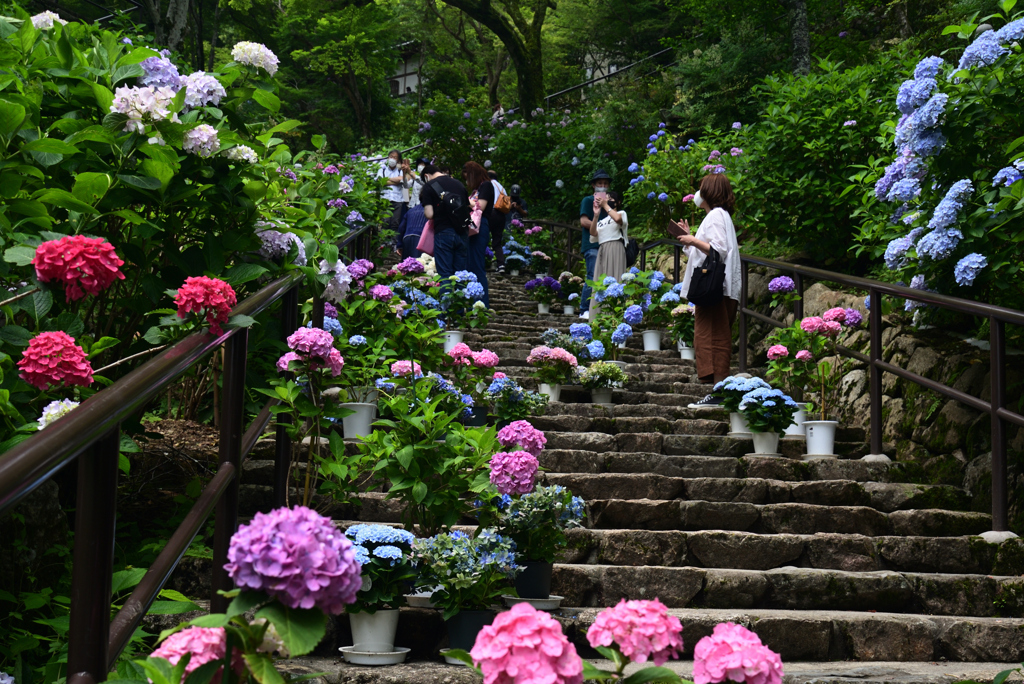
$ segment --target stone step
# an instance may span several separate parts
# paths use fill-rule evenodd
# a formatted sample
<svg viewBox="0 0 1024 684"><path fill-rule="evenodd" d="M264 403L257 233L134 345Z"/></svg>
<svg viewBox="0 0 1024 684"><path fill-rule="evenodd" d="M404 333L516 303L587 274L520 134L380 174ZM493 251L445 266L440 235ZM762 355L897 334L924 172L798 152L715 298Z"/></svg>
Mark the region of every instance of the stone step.
<svg viewBox="0 0 1024 684"><path fill-rule="evenodd" d="M596 418L566 415L550 415L548 416L534 416L530 420L534 427L540 430L558 432L600 433L613 435L623 433L650 433L696 435L726 435L730 429L727 422L702 418L670 419L658 417L620 417Z"/></svg>
<svg viewBox="0 0 1024 684"><path fill-rule="evenodd" d="M592 564L634 566L653 565L751 570L766 570L787 566L860 572L888 570L893 571L928 573L1024 575L1024 539L1011 539L999 544L991 544L978 537L865 536L822 533L814 534L778 534L768 535L734 531L710 531L688 532L672 530L660 531L577 529L567 531L568 546L559 553L559 562L569 564Z"/></svg>
<svg viewBox="0 0 1024 684"><path fill-rule="evenodd" d="M642 600L657 596L668 608L697 607L727 609L751 609L877 611L982 617L1019 615L1024 603L1024 578L1000 576L917 573L885 571L859 572L806 568L786 567L764 570L711 569L687 567L589 565L555 564L551 592L564 598L563 607L606 607L614 605L621 599Z"/></svg>
<svg viewBox="0 0 1024 684"><path fill-rule="evenodd" d="M753 504L744 502L690 501L652 499L604 499L588 501L588 525L601 529L681 530L728 530L747 531L765 534L812 534L822 532L863 535L872 537L897 535L941 537L975 535L991 530L991 516L986 513L932 509L903 510L886 513L864 506L826 506L802 503Z"/></svg>
<svg viewBox="0 0 1024 684"><path fill-rule="evenodd" d="M548 449L591 451L601 453L610 451L663 453L667 455L707 455L736 457L754 453L752 439L714 435L664 434L656 432L607 434L603 432L574 432L546 431ZM845 442L837 441L834 449L839 458L849 459L860 458L869 453L868 445L863 442ZM782 439L779 443L780 454L788 458L800 458L807 448L803 440Z"/></svg>

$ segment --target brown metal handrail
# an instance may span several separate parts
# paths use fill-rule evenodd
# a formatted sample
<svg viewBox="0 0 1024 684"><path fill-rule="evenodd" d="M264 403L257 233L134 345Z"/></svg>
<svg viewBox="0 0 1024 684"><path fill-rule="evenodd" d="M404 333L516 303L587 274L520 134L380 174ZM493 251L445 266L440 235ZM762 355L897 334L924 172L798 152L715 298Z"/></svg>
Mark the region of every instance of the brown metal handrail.
<svg viewBox="0 0 1024 684"><path fill-rule="evenodd" d="M796 319L803 318L804 278L833 282L868 292L870 348L868 355L842 346L837 347L840 353L867 364L870 370L870 446L872 454L883 454L882 373L887 372L990 415L992 447L992 531L1008 531L1007 460L1007 427L1010 423L1024 427L1024 415L1007 409L1006 392L1006 358L1005 325L1024 326L1024 312L1017 310L883 282L755 256L741 255L742 271L741 301L739 307L739 371L747 371L748 316L775 327L785 327L784 323L749 308L747 297L748 268L752 264L792 274L800 298L795 301L794 311ZM887 362L882 357L882 296L893 296L988 319L990 328L990 353L991 401L986 401ZM682 244L670 239L658 239L642 244L639 255L640 268L645 271L648 251L658 247L673 248L673 282L680 283ZM568 250L572 250L573 236L584 230L579 226L544 219L535 222L566 230ZM578 253L569 256L582 260Z"/></svg>
<svg viewBox="0 0 1024 684"><path fill-rule="evenodd" d="M238 491L240 466L270 422L276 399L270 399L243 434L245 377L248 348L248 330L240 327L216 336L208 332L192 334L90 398L53 425L0 456L0 516L72 460L78 459L75 543L73 553L67 681L71 684L90 684L103 681L210 513L216 509L211 606L213 612L226 610L227 600L217 592L233 588L224 566L230 539L237 527ZM121 422L138 411L186 371L219 346L224 345L218 470L111 623L111 588ZM298 326L298 290L304 278L296 271L272 282L234 307L232 315L254 316L282 299L282 337L287 338ZM284 505L292 444L280 416L276 432L274 506ZM351 259L369 256L373 229L365 225L338 242L339 252ZM323 304L318 302L317 312L322 320Z"/></svg>

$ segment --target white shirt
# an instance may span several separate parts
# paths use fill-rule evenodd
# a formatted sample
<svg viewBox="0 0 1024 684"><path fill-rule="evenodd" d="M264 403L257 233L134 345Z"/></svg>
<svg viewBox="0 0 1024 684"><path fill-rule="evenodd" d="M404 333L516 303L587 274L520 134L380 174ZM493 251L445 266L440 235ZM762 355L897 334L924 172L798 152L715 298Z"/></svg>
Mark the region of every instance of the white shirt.
<svg viewBox="0 0 1024 684"><path fill-rule="evenodd" d="M625 211L620 211L619 214L622 220L622 225L618 224L610 215L598 221L596 228L598 236L590 235L590 243L604 243L622 239L627 241L628 237L628 218Z"/></svg>
<svg viewBox="0 0 1024 684"><path fill-rule="evenodd" d="M742 283L740 254L734 226L730 214L720 206L709 212L700 225L695 236L699 240L709 243L724 259L726 270L724 285L724 296L739 301L741 294ZM682 285L682 292L684 296L689 290L691 280L694 269L703 264L707 256L694 246L683 247L688 257L686 269Z"/></svg>
<svg viewBox="0 0 1024 684"><path fill-rule="evenodd" d="M412 182L409 192L409 207L410 209L420 204L419 196L423 189L424 185L418 174Z"/></svg>
<svg viewBox="0 0 1024 684"><path fill-rule="evenodd" d="M392 202L403 202L403 192L407 187L403 178L403 172L400 165L396 166L395 169L390 169L385 161L378 175L383 178L396 178L403 179L403 182L397 185L390 184L385 186L381 193L381 197Z"/></svg>

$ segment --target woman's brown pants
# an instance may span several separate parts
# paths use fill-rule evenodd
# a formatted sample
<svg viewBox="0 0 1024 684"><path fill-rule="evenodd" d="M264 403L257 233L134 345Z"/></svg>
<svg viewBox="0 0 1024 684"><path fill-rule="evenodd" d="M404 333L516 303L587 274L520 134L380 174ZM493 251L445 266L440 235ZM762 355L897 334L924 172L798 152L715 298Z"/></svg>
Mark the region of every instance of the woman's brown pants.
<svg viewBox="0 0 1024 684"><path fill-rule="evenodd" d="M732 345L732 325L735 318L738 306L737 300L725 297L713 306L695 306L694 339L697 373L701 382L705 383L718 382L731 375L730 369Z"/></svg>

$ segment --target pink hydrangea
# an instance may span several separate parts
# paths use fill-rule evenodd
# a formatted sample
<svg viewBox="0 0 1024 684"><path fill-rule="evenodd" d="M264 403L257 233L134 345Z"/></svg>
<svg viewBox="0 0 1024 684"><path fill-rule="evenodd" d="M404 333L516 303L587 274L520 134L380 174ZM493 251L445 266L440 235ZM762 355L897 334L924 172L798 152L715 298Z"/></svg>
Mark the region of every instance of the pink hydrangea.
<svg viewBox="0 0 1024 684"><path fill-rule="evenodd" d="M280 508L268 513L257 513L249 524L241 526L231 539L225 568L238 588L262 591L291 608L318 608L329 614L340 614L347 604L353 603L362 584L361 567L355 556L352 543L336 528L331 519L320 515L306 507L298 506L292 509Z"/></svg>
<svg viewBox="0 0 1024 684"><path fill-rule="evenodd" d="M65 287L65 296L68 301L80 300L87 294L96 295L106 289L117 279L126 279L119 269L124 262L117 255L112 245L101 238L90 238L79 234L41 243L37 248L31 263L35 266L37 278L40 282L60 281Z"/></svg>
<svg viewBox="0 0 1024 684"><path fill-rule="evenodd" d="M551 349L547 360L559 363L566 363L575 368L578 364L576 357L565 349L556 347L556 348Z"/></svg>
<svg viewBox="0 0 1024 684"><path fill-rule="evenodd" d="M182 680L204 664L218 660L223 660L226 648L226 636L224 628L189 627L168 637L149 657L163 658L175 666L185 654L192 654L186 666ZM245 675L245 666L242 654L236 647L232 654L232 669L240 676ZM220 667L210 680L210 684L220 684L224 668Z"/></svg>
<svg viewBox="0 0 1024 684"><path fill-rule="evenodd" d="M497 354L484 348L483 350L473 353L471 359L472 365L478 368L492 368L498 365L500 360Z"/></svg>
<svg viewBox="0 0 1024 684"><path fill-rule="evenodd" d="M17 365L20 370L20 377L28 383L41 390L46 390L48 386L63 387L75 385L87 386L93 382L93 370L83 349L75 343L75 339L61 331L41 332L30 340L28 345Z"/></svg>
<svg viewBox="0 0 1024 684"><path fill-rule="evenodd" d="M288 347L292 350L305 355L326 358L333 348L334 338L331 333L322 328L300 328L287 338Z"/></svg>
<svg viewBox="0 0 1024 684"><path fill-rule="evenodd" d="M502 428L497 435L499 443L504 447L518 446L535 457L544 449L547 441L543 432L535 428L527 420L517 420Z"/></svg>
<svg viewBox="0 0 1024 684"><path fill-rule="evenodd" d="M500 494L526 494L534 490L536 472L539 467L539 462L533 455L525 451L514 451L512 452L498 452L490 460L490 480Z"/></svg>
<svg viewBox="0 0 1024 684"><path fill-rule="evenodd" d="M796 358L798 361L808 362L813 360L813 356L810 351L806 350L797 351Z"/></svg>
<svg viewBox="0 0 1024 684"><path fill-rule="evenodd" d="M471 349L467 344L460 342L453 346L447 353L450 358L457 363L470 364L473 353Z"/></svg>
<svg viewBox="0 0 1024 684"><path fill-rule="evenodd" d="M836 322L841 323L845 322L846 316L846 310L840 307L836 307L826 311L822 316L822 319L827 322L835 321Z"/></svg>
<svg viewBox="0 0 1024 684"><path fill-rule="evenodd" d="M583 681L582 662L574 647L564 635L558 622L547 614L534 608L527 603L518 603L506 612L499 613L492 623L479 632L470 654L475 664L480 667L484 677L484 684L578 684Z"/></svg>
<svg viewBox="0 0 1024 684"><path fill-rule="evenodd" d="M419 363L408 361L395 361L390 367L393 376L405 376L412 373L416 376L422 375L422 369Z"/></svg>
<svg viewBox="0 0 1024 684"><path fill-rule="evenodd" d="M808 317L801 320L800 325L801 329L806 332L811 333L819 332L824 324L823 318L817 317Z"/></svg>
<svg viewBox="0 0 1024 684"><path fill-rule="evenodd" d="M301 362L305 360L295 352L288 352L280 357L275 365L279 371L289 371L289 365L292 361Z"/></svg>
<svg viewBox="0 0 1024 684"><path fill-rule="evenodd" d="M177 307L177 317L184 318L191 312L199 314L205 311L205 318L212 333L219 336L223 333L221 325L228 321L231 309L236 303L236 293L228 283L219 279L201 276L188 278L178 290L174 301Z"/></svg>
<svg viewBox="0 0 1024 684"><path fill-rule="evenodd" d="M508 377L507 376L506 374L502 372L495 372L492 378L494 380L504 379Z"/></svg>
<svg viewBox="0 0 1024 684"><path fill-rule="evenodd" d="M842 330L842 324L837 321L825 321L822 326L821 333L830 338L838 335Z"/></svg>
<svg viewBox="0 0 1024 684"><path fill-rule="evenodd" d="M712 634L701 639L695 646L693 676L695 684L708 684L730 681L751 684L782 684L783 670L780 656L763 645L757 635L740 625L733 623L721 623L715 626Z"/></svg>
<svg viewBox="0 0 1024 684"><path fill-rule="evenodd" d="M767 356L769 360L776 360L788 357L789 355L789 350L783 345L773 345L768 349Z"/></svg>
<svg viewBox="0 0 1024 684"><path fill-rule="evenodd" d="M622 653L633 662L643 663L651 660L660 667L670 658L677 658L683 647L682 626L678 618L669 614L666 606L657 599L650 601L627 601L623 599L614 607L603 610L597 617L587 632L588 641L592 647L609 646L614 642Z"/></svg>
<svg viewBox="0 0 1024 684"><path fill-rule="evenodd" d="M378 284L370 288L369 293L370 297L376 300L385 302L390 301L394 294L390 288L382 284Z"/></svg>
<svg viewBox="0 0 1024 684"><path fill-rule="evenodd" d="M551 348L542 345L532 349L527 359L527 363L531 364L535 364L539 362L546 361L550 355L551 351Z"/></svg>

